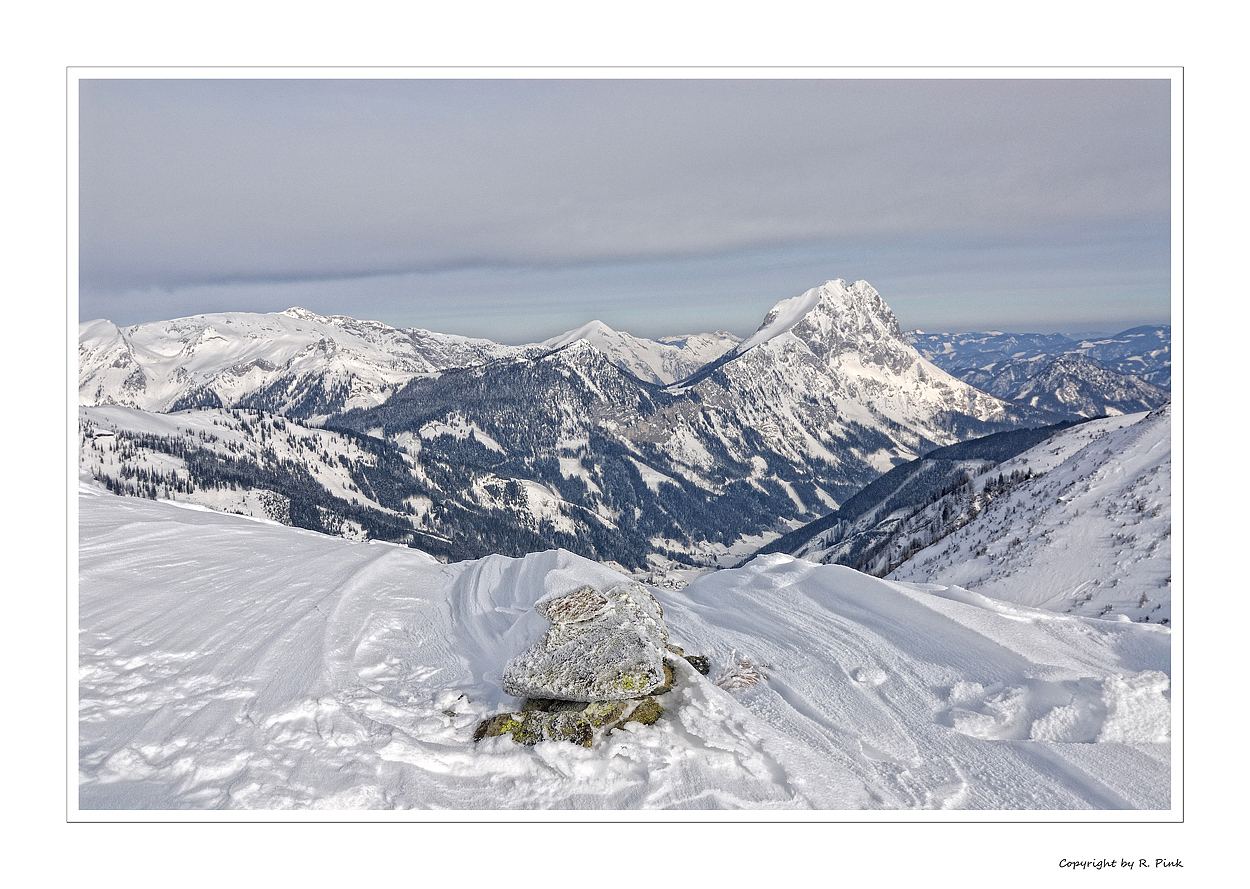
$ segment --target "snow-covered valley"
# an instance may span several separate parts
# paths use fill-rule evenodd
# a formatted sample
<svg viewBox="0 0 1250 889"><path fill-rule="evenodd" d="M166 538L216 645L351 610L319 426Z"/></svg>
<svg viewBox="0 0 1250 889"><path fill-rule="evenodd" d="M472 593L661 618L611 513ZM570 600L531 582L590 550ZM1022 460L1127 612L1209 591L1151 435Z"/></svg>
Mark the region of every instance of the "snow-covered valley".
<svg viewBox="0 0 1250 889"><path fill-rule="evenodd" d="M544 594L585 584L600 586L624 579L605 566L561 551L443 564L406 546L353 541L200 508L107 494L85 477L79 492L78 660L79 804L82 809L452 809L1055 810L1171 808L1171 628L1033 610L950 586L900 583L781 556L763 556L743 568L709 573L679 591L653 588L677 644L712 661L708 676L683 668L655 725L628 724L591 748L553 741L523 748L504 738L471 740L478 721L516 703L499 688L502 666L538 634L532 606Z"/></svg>

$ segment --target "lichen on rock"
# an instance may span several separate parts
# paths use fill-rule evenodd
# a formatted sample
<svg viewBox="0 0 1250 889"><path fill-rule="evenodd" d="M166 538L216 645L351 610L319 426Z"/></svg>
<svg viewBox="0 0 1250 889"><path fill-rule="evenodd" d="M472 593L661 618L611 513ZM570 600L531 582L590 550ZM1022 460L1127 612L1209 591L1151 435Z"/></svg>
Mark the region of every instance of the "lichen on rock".
<svg viewBox="0 0 1250 889"><path fill-rule="evenodd" d="M663 713L663 708L652 698L647 698L638 704L629 715L627 722L638 722L644 725L653 725Z"/></svg>
<svg viewBox="0 0 1250 889"><path fill-rule="evenodd" d="M511 660L504 670L503 687L507 693L519 697L588 702L638 699L667 684L664 663L668 634L660 604L640 585L633 582L603 593L585 586L570 593L544 598L535 609L554 624L534 646Z"/></svg>
<svg viewBox="0 0 1250 889"><path fill-rule="evenodd" d="M664 710L654 698L650 696L637 701L592 702L584 704L547 700L527 700L520 713L506 713L487 718L480 723L473 736L474 742L507 734L518 744L533 746L543 741L565 741L589 748L599 738L630 721L652 726Z"/></svg>
<svg viewBox="0 0 1250 889"><path fill-rule="evenodd" d="M589 747L594 740L594 728L583 714L575 712L554 712L532 711L525 714L520 725L511 732L514 740L524 745L531 746L545 740L566 741Z"/></svg>
<svg viewBox="0 0 1250 889"><path fill-rule="evenodd" d="M490 717L482 721L476 729L472 740L476 742L488 737L494 737L506 734L512 734L514 730L519 727L521 718L520 714L506 713Z"/></svg>

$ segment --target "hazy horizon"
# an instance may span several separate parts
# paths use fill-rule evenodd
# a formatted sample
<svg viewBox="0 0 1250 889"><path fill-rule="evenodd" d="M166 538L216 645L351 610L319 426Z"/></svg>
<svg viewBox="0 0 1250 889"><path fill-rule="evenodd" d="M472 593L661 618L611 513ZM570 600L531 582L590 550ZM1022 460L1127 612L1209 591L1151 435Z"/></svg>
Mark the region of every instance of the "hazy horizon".
<svg viewBox="0 0 1250 889"><path fill-rule="evenodd" d="M79 80L79 319L107 318L121 325L224 311L278 312L290 306L506 342L537 342L595 319L644 338L724 329L748 336L772 305L832 278L865 279L876 287L906 329L1065 333L1171 322L1171 80L1163 79L441 80L275 80Z"/></svg>

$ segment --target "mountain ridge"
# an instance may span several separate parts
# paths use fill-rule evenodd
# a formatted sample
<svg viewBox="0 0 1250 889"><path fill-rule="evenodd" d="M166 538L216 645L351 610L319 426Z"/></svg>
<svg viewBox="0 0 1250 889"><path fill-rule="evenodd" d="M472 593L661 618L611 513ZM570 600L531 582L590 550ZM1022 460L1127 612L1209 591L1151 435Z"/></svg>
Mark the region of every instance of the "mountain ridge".
<svg viewBox="0 0 1250 889"><path fill-rule="evenodd" d="M905 340L893 313L871 284L834 279L775 305L751 338L712 359L683 383L665 386L630 371L631 360L663 354L654 345L593 322L544 344L510 347L293 309L271 316L203 316L134 328L128 340L96 324L85 327L80 399L89 402L134 366L115 367L119 349L152 353L148 366L164 369L165 389L153 383L115 401L139 409L224 410L243 436L239 452L197 452L189 464L178 441L134 432L123 449L111 448L92 469L117 490L142 477L148 457L171 467L144 491L217 490L222 483L268 484L293 516L315 528L453 541L446 558L474 558L492 551L515 555L554 544L642 571L654 559L711 566L830 510L882 472L936 447L978 435L1057 420L1046 411L1011 404L967 385L928 362ZM342 474L275 476L272 467L285 459L271 444L284 434L280 419L344 438L291 450L291 459L342 464ZM116 413L117 436L140 417ZM374 492L371 505L353 504L354 489ZM350 443L361 434L381 443L361 450ZM397 345L398 358L376 344ZM93 338L113 348L91 349ZM699 347L717 348L714 336Z"/></svg>
<svg viewBox="0 0 1250 889"><path fill-rule="evenodd" d="M993 368L1006 362L1074 354L1082 355L1118 373L1133 376L1164 389L1171 388L1171 325L1140 325L1109 336L1077 339L1060 334L986 332L938 333L913 330L905 335L926 358L959 378L977 385L977 376L991 373Z"/></svg>

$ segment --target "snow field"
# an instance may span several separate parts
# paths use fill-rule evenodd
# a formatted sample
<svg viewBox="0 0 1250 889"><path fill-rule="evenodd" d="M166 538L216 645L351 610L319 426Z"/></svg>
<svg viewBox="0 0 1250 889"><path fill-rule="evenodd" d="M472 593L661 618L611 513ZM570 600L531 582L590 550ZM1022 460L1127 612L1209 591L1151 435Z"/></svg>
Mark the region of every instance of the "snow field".
<svg viewBox="0 0 1250 889"><path fill-rule="evenodd" d="M532 608L541 597L587 584L604 588L626 580L608 567L559 551L444 565L415 550L386 544L359 543L161 502L119 498L85 487L80 494L79 605L79 801L81 809L781 809L785 810L1169 808L1169 629L1045 613L946 587L885 582L848 570L771 555L738 570L704 573L683 590L654 589L675 643L713 661L707 678L679 661L676 688L661 699L666 714L653 726L629 725L590 750L560 742L520 748L505 737L471 742L479 720L520 705L499 688L504 664L538 638L548 625Z"/></svg>
<svg viewBox="0 0 1250 889"><path fill-rule="evenodd" d="M596 319L576 329L542 342L541 347L549 350L560 349L581 340L607 355L614 364L642 381L668 386L689 376L703 366L737 345L738 337L724 332L673 336L655 340L636 337L624 332L616 331Z"/></svg>

